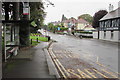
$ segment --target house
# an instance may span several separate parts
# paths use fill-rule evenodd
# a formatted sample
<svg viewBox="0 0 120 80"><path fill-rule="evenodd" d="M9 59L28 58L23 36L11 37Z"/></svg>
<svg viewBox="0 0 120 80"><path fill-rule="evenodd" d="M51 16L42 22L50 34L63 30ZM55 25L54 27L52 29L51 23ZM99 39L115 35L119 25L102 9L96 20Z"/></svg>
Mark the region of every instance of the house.
<svg viewBox="0 0 120 80"><path fill-rule="evenodd" d="M72 17L68 19L63 20L65 19L62 19L62 24L63 22L64 27L72 28L73 25L75 29L79 30L84 28L85 26L90 25L88 24L90 23L85 20L81 18L80 19L76 19Z"/></svg>
<svg viewBox="0 0 120 80"><path fill-rule="evenodd" d="M67 20L65 20L61 22L65 28L68 28L69 25L67 24L71 21Z"/></svg>
<svg viewBox="0 0 120 80"><path fill-rule="evenodd" d="M83 28L88 25L90 25L88 24L90 23L85 20L81 18L80 19L76 19L72 17L68 19L63 20L65 19L62 19L63 26L65 27L72 28L74 25L74 29L79 30L85 29Z"/></svg>
<svg viewBox="0 0 120 80"><path fill-rule="evenodd" d="M109 6L110 10L109 8L109 13L105 15L102 19L101 18L99 23L100 23L99 33L95 32L94 33L93 35L95 35L92 37L101 39L103 40L107 40L110 41L119 42L119 41L120 27L119 29L120 25L120 15L117 14L120 14L120 4L119 7L117 9L113 10L113 6L111 5Z"/></svg>
<svg viewBox="0 0 120 80"><path fill-rule="evenodd" d="M77 24L77 20L75 18L71 17L69 20L68 24L68 28L76 28Z"/></svg>
<svg viewBox="0 0 120 80"><path fill-rule="evenodd" d="M89 23L85 20L81 18L77 20L77 23L76 30L83 30L85 26L89 25Z"/></svg>
<svg viewBox="0 0 120 80"><path fill-rule="evenodd" d="M75 18L71 17L71 18L63 20L62 22L64 27L68 28L72 28L74 26L75 27L77 23L77 20Z"/></svg>
<svg viewBox="0 0 120 80"><path fill-rule="evenodd" d="M94 30L94 28L91 28L93 27L89 24L90 23L85 20L81 18L77 19L76 19L72 17L68 19L64 16L62 16L62 22L60 23L62 23L64 27L71 29L80 30L88 29L89 27L89 30Z"/></svg>

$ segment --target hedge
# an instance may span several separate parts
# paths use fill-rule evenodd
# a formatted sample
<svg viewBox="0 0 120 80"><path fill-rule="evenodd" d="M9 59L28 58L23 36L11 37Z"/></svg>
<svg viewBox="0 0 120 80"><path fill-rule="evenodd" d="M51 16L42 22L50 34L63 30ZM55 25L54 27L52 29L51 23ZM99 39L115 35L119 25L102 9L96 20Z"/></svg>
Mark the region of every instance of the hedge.
<svg viewBox="0 0 120 80"><path fill-rule="evenodd" d="M81 33L88 34L92 34L92 32L84 31L76 31L76 33Z"/></svg>

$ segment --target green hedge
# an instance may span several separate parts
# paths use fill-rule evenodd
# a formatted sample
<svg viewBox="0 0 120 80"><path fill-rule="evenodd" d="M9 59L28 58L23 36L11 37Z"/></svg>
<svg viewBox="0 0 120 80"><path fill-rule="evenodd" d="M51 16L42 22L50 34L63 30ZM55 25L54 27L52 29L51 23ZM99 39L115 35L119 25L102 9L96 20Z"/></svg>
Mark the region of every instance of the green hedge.
<svg viewBox="0 0 120 80"><path fill-rule="evenodd" d="M68 30L68 28L62 27L60 27L60 31L61 30L63 31Z"/></svg>
<svg viewBox="0 0 120 80"><path fill-rule="evenodd" d="M76 33L81 33L88 34L92 34L92 32L84 31L76 31Z"/></svg>

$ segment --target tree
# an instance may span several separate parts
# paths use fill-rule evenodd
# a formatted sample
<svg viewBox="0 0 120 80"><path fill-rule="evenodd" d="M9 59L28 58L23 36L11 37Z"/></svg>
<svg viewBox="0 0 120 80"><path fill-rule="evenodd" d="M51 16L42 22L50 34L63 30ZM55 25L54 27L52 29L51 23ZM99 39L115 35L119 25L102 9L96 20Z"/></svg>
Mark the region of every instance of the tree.
<svg viewBox="0 0 120 80"><path fill-rule="evenodd" d="M44 11L44 8L42 0L41 2L30 2L30 19L35 21L36 25L37 23L37 28L41 28L39 27L43 25L44 18L46 14Z"/></svg>
<svg viewBox="0 0 120 80"><path fill-rule="evenodd" d="M19 13L23 16L21 16L21 20L29 20L33 20L36 25L37 23L37 26L36 27L30 26L32 27L29 27L29 23L25 23L27 22L19 24L21 25L20 30L20 44L24 46L29 46L29 40L30 30L32 32L36 32L39 27L43 24L44 17L44 13L45 14L43 5L42 1L40 2L29 2L30 9L30 19L28 18L29 16L27 15L23 15L23 11L22 13L23 9L22 11L23 7L23 6L22 2L20 6L21 12Z"/></svg>
<svg viewBox="0 0 120 80"><path fill-rule="evenodd" d="M48 26L49 30L53 30L54 29L54 25L52 23L48 23Z"/></svg>
<svg viewBox="0 0 120 80"><path fill-rule="evenodd" d="M99 26L99 20L105 16L108 12L105 10L100 10L94 14L93 19L92 25L94 28L98 28Z"/></svg>
<svg viewBox="0 0 120 80"><path fill-rule="evenodd" d="M84 19L90 23L91 24L92 24L93 18L91 15L87 14L83 14L79 16L78 19L82 18L83 19Z"/></svg>

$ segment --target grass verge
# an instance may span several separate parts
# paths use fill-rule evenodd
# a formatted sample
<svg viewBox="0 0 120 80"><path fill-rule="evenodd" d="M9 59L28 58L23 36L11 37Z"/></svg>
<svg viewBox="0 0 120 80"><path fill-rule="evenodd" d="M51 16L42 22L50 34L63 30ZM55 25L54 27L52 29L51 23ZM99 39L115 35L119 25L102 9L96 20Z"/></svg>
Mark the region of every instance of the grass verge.
<svg viewBox="0 0 120 80"><path fill-rule="evenodd" d="M42 41L47 42L48 40L48 38L44 37L34 36L30 36L30 39L36 40L38 38L39 41Z"/></svg>

